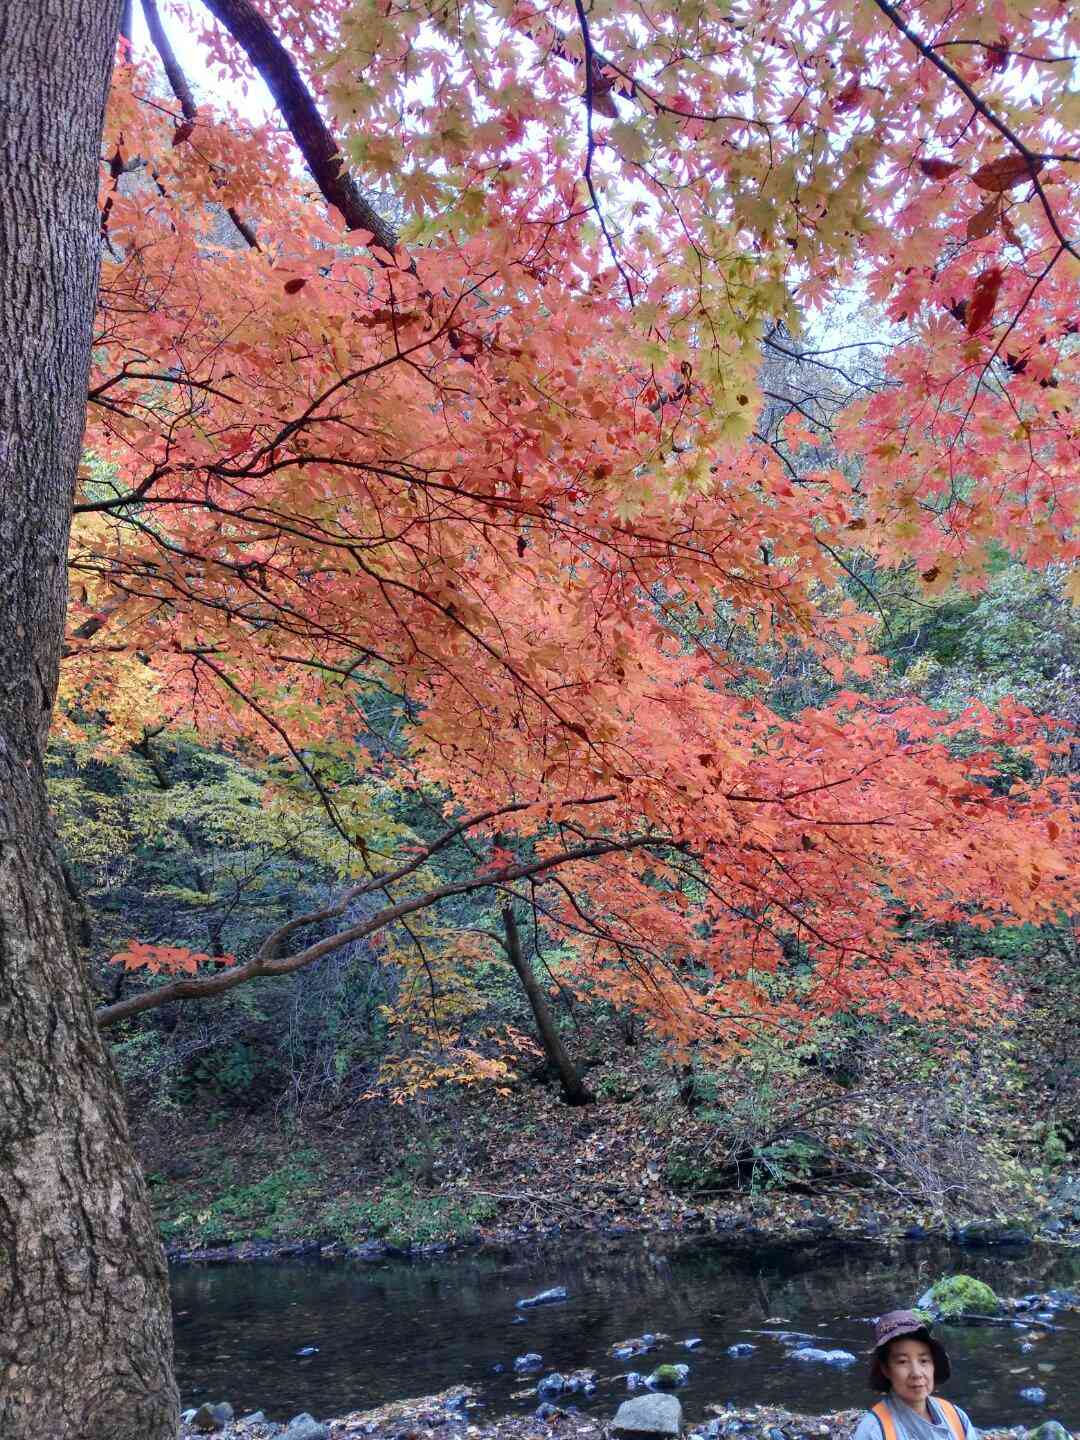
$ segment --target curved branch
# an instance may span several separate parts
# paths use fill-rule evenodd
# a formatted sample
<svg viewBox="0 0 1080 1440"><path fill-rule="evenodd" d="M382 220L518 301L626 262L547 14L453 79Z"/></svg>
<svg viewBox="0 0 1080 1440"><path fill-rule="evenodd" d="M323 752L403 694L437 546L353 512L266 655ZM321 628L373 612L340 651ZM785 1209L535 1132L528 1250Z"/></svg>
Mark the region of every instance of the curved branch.
<svg viewBox="0 0 1080 1440"><path fill-rule="evenodd" d="M1047 160L1062 161L1073 161L1075 157L1033 152L1008 124L995 114L962 76L907 24L897 8L887 0L872 0L875 5L907 40L964 95L977 113L1005 139L1028 163L1030 180L1038 196L1050 227L1062 246L1076 258L1080 258L1080 250L1062 231L1058 219L1038 178L1039 163Z"/></svg>
<svg viewBox="0 0 1080 1440"><path fill-rule="evenodd" d="M600 858L608 854L627 852L647 846L672 846L672 840L658 834L647 834L622 840L600 841L495 872L438 887L391 905L358 923L311 944L293 955L282 956L277 952L282 942L298 929L341 915L350 901L374 883L352 888L338 905L293 920L268 935L252 960L216 973L179 980L100 1008L95 1016L101 1029L147 1010L178 1000L209 998L228 991L257 977L286 975L307 966L350 943L364 939L418 911L428 909L449 897L465 894L541 874L575 862Z"/></svg>

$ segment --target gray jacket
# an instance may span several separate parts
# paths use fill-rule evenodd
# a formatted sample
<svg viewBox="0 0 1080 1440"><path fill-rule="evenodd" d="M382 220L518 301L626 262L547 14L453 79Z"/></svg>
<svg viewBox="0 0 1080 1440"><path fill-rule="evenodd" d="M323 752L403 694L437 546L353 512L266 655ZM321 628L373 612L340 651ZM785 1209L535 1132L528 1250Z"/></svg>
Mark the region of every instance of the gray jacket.
<svg viewBox="0 0 1080 1440"><path fill-rule="evenodd" d="M923 1418L892 1394L882 1396L896 1426L897 1440L953 1440L953 1432L932 1397L927 1401L934 1423ZM851 1440L883 1440L882 1427L875 1415L869 1411L860 1419ZM978 1433L965 1412L957 1406L956 1408L964 1429L966 1440L978 1440Z"/></svg>

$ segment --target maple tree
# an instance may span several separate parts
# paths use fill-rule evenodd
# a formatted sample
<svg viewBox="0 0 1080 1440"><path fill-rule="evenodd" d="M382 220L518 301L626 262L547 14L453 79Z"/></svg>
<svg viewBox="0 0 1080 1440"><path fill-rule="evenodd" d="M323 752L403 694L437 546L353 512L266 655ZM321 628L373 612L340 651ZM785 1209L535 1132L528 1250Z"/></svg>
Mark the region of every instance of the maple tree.
<svg viewBox="0 0 1080 1440"><path fill-rule="evenodd" d="M1043 774L1050 753L1030 715L973 711L950 724L917 703L877 703L853 689L788 723L740 689L740 665L720 647L681 636L672 617L725 607L767 634L796 636L840 683L871 680L867 614L834 599L839 554L858 540L887 560L913 557L929 589L978 578L995 536L1037 561L1071 552L1068 482L1075 469L1075 423L1068 408L1072 192L1059 133L1071 112L1055 55L1064 18L1048 6L1049 38L987 61L968 14L922 49L885 9L780 18L762 13L767 42L715 16L715 63L672 62L686 38L671 15L648 48L627 16L341 8L292 14L283 32L297 53L321 52L305 82L255 7L219 0L205 40L227 74L260 65L294 131L284 138L199 109L149 7L174 97L162 102L146 69L122 67L106 132L104 271L86 444L97 461L77 499L66 701L111 709L115 741L146 720L193 721L213 734L291 756L319 793L363 867L337 908L382 893L383 907L307 945L293 921L234 970L133 995L102 1013L106 1023L172 998L219 992L256 974L281 974L469 888L514 887L577 941L583 964L684 1042L704 1024L727 1038L856 1003L975 1013L993 992L989 973L906 936L899 916L1052 918L1068 901L1066 786L1054 780L998 796L984 783L1001 745L1030 746ZM796 414L780 445L754 443L762 334L858 280L907 325L880 392L851 406L839 434L863 467L856 486L834 469L795 470L791 458L816 435ZM459 818L444 840L511 833L534 846L524 861L494 843L493 860L453 886L416 885L418 862L371 852L348 789L392 762L360 744L387 689L409 702L413 725L397 771L444 787ZM340 171L298 128L311 86L365 179L394 188L410 215L399 241ZM1014 64L1050 75L1020 134L994 120ZM798 1003L769 996L788 932L807 949L815 978ZM238 225L237 243L224 246L207 221L222 206ZM904 53L919 84L883 83ZM321 194L292 171L296 137ZM680 982L697 965L712 977L705 997ZM119 183L136 155L154 183ZM134 949L125 958L161 970L167 957ZM972 121L968 74L983 82Z"/></svg>
<svg viewBox="0 0 1080 1440"><path fill-rule="evenodd" d="M282 129L198 105L165 35L175 16L144 2L169 89L121 43L101 148L101 281L87 394L63 391L68 410L88 402L84 462L75 494L61 723L106 714L109 744L136 743L150 726L190 723L222 743L287 757L330 816L351 858L339 901L279 926L252 957L205 975L192 953L131 948L128 962L194 972L107 1007L101 1021L290 970L477 888L523 898L572 945L594 988L637 1006L680 1046L703 1033L730 1045L763 1025L797 1034L814 1015L840 1009L976 1017L1003 1000L988 961L955 959L933 936L933 924L1052 920L1076 902L1070 795L1039 717L1009 703L948 718L908 698L874 699L869 617L837 589L853 546L916 569L929 592L979 584L995 543L1035 566L1075 558L1077 210L1076 14L1058 0L895 7L886 0L688 5L323 3L206 0L200 38L218 73L237 82L257 69L276 98ZM855 285L892 321L882 388L850 405L837 431L849 469L803 462L819 437L799 406L779 438L756 437L761 353ZM746 667L705 634L720 611L813 655L840 687L827 705L784 719L747 685ZM448 797L445 834L409 849L370 836L367 778L439 787ZM464 879L434 884L425 864L449 845L471 845L477 864ZM388 695L409 717L403 746L373 745ZM995 784L1003 746L1030 756L1033 779ZM78 1433L111 1433L126 1375ZM168 1396L138 1415L140 1435L164 1435L172 1423ZM351 174L403 208L397 230ZM22 1401L0 1414L18 1438L32 1421ZM361 916L313 939L305 933L363 903ZM827 346L808 356L828 375L843 355Z"/></svg>

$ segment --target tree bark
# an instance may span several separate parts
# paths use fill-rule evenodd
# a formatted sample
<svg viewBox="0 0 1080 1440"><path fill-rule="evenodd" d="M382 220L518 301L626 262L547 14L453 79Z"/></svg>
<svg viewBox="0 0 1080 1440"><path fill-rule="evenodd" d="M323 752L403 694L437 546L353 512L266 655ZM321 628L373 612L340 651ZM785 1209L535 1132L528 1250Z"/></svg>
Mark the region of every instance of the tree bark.
<svg viewBox="0 0 1080 1440"><path fill-rule="evenodd" d="M100 245L96 190L104 104L120 20L121 0L0 0L0 354L0 749L0 1436L8 1440L172 1440L178 1427L178 1401L172 1374L167 1275L142 1179L129 1144L119 1085L96 1027L87 976L80 959L72 910L47 817L43 755L56 689L66 601L66 556L73 490L82 434Z"/></svg>
<svg viewBox="0 0 1080 1440"><path fill-rule="evenodd" d="M530 1004L545 1053L558 1074L565 1099L569 1105L583 1105L593 1103L594 1097L585 1086L577 1069L562 1043L545 997L531 966L523 954L517 924L511 907L507 905L502 911L506 938L505 947L511 964L520 979Z"/></svg>

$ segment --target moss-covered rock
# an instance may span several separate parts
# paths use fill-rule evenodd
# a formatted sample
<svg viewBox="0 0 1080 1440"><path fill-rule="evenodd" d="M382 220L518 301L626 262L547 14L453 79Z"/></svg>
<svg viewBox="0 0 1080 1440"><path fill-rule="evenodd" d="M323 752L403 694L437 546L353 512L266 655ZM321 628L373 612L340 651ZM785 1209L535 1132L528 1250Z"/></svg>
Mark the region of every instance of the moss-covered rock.
<svg viewBox="0 0 1080 1440"><path fill-rule="evenodd" d="M973 1277L961 1274L942 1278L921 1296L917 1302L918 1309L933 1318L945 1321L964 1314L995 1315L1001 1313L1002 1305L995 1293L987 1284Z"/></svg>
<svg viewBox="0 0 1080 1440"><path fill-rule="evenodd" d="M1069 1433L1061 1423L1056 1421L1048 1421L1028 1432L1027 1440L1070 1440Z"/></svg>
<svg viewBox="0 0 1080 1440"><path fill-rule="evenodd" d="M683 1364L662 1364L656 1368L648 1378L648 1384L653 1388L663 1390L673 1389L686 1382L689 1374L689 1367Z"/></svg>

